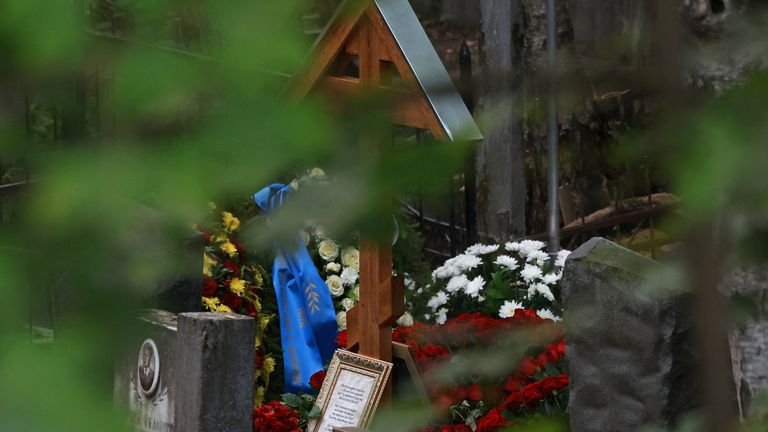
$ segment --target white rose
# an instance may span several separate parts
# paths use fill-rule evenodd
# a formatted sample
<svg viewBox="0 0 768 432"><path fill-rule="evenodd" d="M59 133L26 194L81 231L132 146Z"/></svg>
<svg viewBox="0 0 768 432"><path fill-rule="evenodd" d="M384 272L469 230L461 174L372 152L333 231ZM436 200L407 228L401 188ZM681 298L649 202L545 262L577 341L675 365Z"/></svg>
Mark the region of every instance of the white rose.
<svg viewBox="0 0 768 432"><path fill-rule="evenodd" d="M341 265L335 262L329 262L326 266L326 271L335 273L339 271L341 269Z"/></svg>
<svg viewBox="0 0 768 432"><path fill-rule="evenodd" d="M309 173L309 177L315 179L322 179L326 177L326 175L322 169L317 167L314 168L313 167Z"/></svg>
<svg viewBox="0 0 768 432"><path fill-rule="evenodd" d="M342 330L346 329L347 325L347 318L346 313L347 312L343 311L337 313L336 318L337 324L339 329Z"/></svg>
<svg viewBox="0 0 768 432"><path fill-rule="evenodd" d="M351 267L359 272L360 266L359 262L360 258L359 254L359 250L353 247L346 247L342 252L341 257L342 263L346 266Z"/></svg>
<svg viewBox="0 0 768 432"><path fill-rule="evenodd" d="M346 297L348 298L344 298L341 302L341 304L345 311L349 311L351 309L355 306L355 302L353 299Z"/></svg>
<svg viewBox="0 0 768 432"><path fill-rule="evenodd" d="M294 179L290 182L290 184L289 185L291 189L295 191L298 190L299 186L299 184L298 180Z"/></svg>
<svg viewBox="0 0 768 432"><path fill-rule="evenodd" d="M302 229L302 230L299 231L299 234L304 244L306 245L308 244L310 240L310 236L308 232Z"/></svg>
<svg viewBox="0 0 768 432"><path fill-rule="evenodd" d="M397 320L397 324L398 324L405 327L409 327L413 325L414 321L412 315L408 312L407 311Z"/></svg>
<svg viewBox="0 0 768 432"><path fill-rule="evenodd" d="M332 296L334 297L338 297L344 294L344 290L342 280L339 276L335 275L331 275L326 281L326 283Z"/></svg>
<svg viewBox="0 0 768 432"><path fill-rule="evenodd" d="M337 258L339 253L339 247L334 241L330 240L324 240L319 243L318 247L318 251L321 258L326 261L331 261Z"/></svg>

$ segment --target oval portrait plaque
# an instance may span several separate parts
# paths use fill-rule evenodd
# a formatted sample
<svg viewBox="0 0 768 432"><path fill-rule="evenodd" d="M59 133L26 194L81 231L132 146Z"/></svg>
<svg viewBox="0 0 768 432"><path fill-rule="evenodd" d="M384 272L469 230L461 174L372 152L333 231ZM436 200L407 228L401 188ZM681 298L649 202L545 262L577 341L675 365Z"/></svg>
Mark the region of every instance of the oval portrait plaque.
<svg viewBox="0 0 768 432"><path fill-rule="evenodd" d="M142 344L139 352L137 369L137 385L143 395L148 397L154 394L158 386L160 371L160 361L157 347L155 343L152 339L145 339Z"/></svg>

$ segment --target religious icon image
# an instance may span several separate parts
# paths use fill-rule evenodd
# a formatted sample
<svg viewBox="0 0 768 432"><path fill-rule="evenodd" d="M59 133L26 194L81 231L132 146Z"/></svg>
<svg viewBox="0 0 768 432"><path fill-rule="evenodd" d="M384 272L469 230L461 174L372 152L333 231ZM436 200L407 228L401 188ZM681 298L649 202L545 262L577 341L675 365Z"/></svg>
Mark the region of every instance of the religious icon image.
<svg viewBox="0 0 768 432"><path fill-rule="evenodd" d="M157 388L159 379L159 357L157 347L155 343L152 339L146 339L142 344L139 354L137 379L139 388L145 396L151 396Z"/></svg>

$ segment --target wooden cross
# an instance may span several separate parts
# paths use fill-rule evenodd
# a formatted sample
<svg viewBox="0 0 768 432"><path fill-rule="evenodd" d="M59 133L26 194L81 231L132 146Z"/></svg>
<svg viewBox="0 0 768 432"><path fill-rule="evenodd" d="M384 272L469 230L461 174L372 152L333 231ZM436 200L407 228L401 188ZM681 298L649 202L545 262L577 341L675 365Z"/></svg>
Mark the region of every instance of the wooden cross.
<svg viewBox="0 0 768 432"><path fill-rule="evenodd" d="M337 10L323 33L316 41L303 68L294 74L284 92L284 97L302 99L312 92L329 95L328 101L337 108L345 106L343 100L373 90L394 104L388 110L393 123L429 131L437 140L478 142L482 136L407 0L345 0ZM349 348L357 347L361 354L387 361L392 359L391 325L404 313L404 286L402 277L392 277L392 251L390 245L364 237L360 243L360 302L347 313L347 343ZM375 141L363 138L366 150L376 154L381 150ZM356 60L358 64L358 76L345 76L349 65ZM391 213L391 206L387 205L380 210L385 214Z"/></svg>

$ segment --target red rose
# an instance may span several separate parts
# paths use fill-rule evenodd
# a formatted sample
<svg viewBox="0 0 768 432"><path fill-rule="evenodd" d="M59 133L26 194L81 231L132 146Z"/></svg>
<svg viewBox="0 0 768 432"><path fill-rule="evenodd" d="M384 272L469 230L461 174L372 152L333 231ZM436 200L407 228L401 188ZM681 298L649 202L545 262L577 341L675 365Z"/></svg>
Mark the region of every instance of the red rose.
<svg viewBox="0 0 768 432"><path fill-rule="evenodd" d="M310 384L312 388L318 390L322 387L324 380L326 376L326 372L322 370L319 370L310 377Z"/></svg>
<svg viewBox="0 0 768 432"><path fill-rule="evenodd" d="M347 347L347 330L345 329L346 330L341 330L337 335L336 342L337 346L345 348Z"/></svg>
<svg viewBox="0 0 768 432"><path fill-rule="evenodd" d="M423 351L426 356L433 358L441 358L450 357L450 353L443 347L438 345L432 344L427 344L423 346Z"/></svg>
<svg viewBox="0 0 768 432"><path fill-rule="evenodd" d="M530 377L535 375L539 367L535 361L531 357L527 357L522 360L518 369L520 373L524 376Z"/></svg>
<svg viewBox="0 0 768 432"><path fill-rule="evenodd" d="M256 350L255 361L255 367L256 369L260 369L262 367L265 357L264 353L261 347L260 347Z"/></svg>
<svg viewBox="0 0 768 432"><path fill-rule="evenodd" d="M245 246L243 243L238 240L233 240L235 239L231 240L231 241L235 247L239 254L241 254L241 255L246 251Z"/></svg>
<svg viewBox="0 0 768 432"><path fill-rule="evenodd" d="M211 238L211 234L209 230L205 228L199 227L198 226L198 230L202 236L205 243L206 244L210 244Z"/></svg>
<svg viewBox="0 0 768 432"><path fill-rule="evenodd" d="M234 276L239 278L241 274L240 270L236 264L232 261L230 259L226 259L224 262L224 267L233 272Z"/></svg>
<svg viewBox="0 0 768 432"><path fill-rule="evenodd" d="M258 314L258 312L255 307L251 302L246 302L245 307L246 307L247 315L251 317L256 318Z"/></svg>
<svg viewBox="0 0 768 432"><path fill-rule="evenodd" d="M466 388L466 390L467 398L472 401L478 401L482 400L482 398L483 394L481 386L477 384L473 384Z"/></svg>
<svg viewBox="0 0 768 432"><path fill-rule="evenodd" d="M507 392L511 392L518 391L522 386L522 382L521 378L516 375L511 377L510 377L506 380L504 385L503 387Z"/></svg>
<svg viewBox="0 0 768 432"><path fill-rule="evenodd" d="M498 407L488 412L485 416L481 418L477 421L477 425L476 432L489 432L496 431L497 429L508 425L507 421L500 413Z"/></svg>
<svg viewBox="0 0 768 432"><path fill-rule="evenodd" d="M224 292L219 297L222 303L231 308L234 312L241 307L242 303L242 299L237 295L231 292Z"/></svg>
<svg viewBox="0 0 768 432"><path fill-rule="evenodd" d="M544 397L544 393L541 387L540 382L536 382L525 386L522 390L523 395L527 404L532 404L537 402Z"/></svg>
<svg viewBox="0 0 768 432"><path fill-rule="evenodd" d="M213 278L209 277L204 277L202 285L202 295L206 297L211 297L215 295L218 288L218 284Z"/></svg>
<svg viewBox="0 0 768 432"><path fill-rule="evenodd" d="M300 432L299 425L299 414L295 411L285 405L273 400L255 409L253 415L253 428L254 432Z"/></svg>

